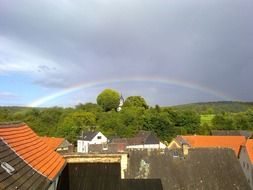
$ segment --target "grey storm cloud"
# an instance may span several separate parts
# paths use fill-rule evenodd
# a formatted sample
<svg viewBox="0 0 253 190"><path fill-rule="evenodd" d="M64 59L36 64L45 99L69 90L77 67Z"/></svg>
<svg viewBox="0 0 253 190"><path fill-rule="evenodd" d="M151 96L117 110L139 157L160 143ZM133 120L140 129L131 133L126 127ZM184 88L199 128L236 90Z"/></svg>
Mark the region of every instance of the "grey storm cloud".
<svg viewBox="0 0 253 190"><path fill-rule="evenodd" d="M91 0L84 1L80 0L62 0L56 1L40 0L34 1L28 0L14 1L0 0L0 37L7 39L18 44L23 44L22 51L44 60L44 62L38 64L34 70L41 73L33 79L35 83L49 87L57 87L62 88L83 81L90 81L121 77L130 78L136 76L172 78L189 81L218 90L242 100L252 100L253 92L252 84L253 78L252 72L253 68L253 0L247 0L195 0L160 0L156 1L150 0L107 1ZM166 93L163 88L156 94Z"/></svg>

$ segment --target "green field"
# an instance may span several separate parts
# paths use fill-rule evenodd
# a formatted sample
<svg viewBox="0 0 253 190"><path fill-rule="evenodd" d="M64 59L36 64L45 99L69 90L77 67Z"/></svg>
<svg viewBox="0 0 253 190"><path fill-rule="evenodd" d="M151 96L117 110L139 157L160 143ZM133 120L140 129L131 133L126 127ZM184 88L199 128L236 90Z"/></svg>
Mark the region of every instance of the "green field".
<svg viewBox="0 0 253 190"><path fill-rule="evenodd" d="M211 124L213 117L214 119L215 114L204 114L206 115L201 115L200 122L201 120L201 125L205 124L204 123L212 125Z"/></svg>

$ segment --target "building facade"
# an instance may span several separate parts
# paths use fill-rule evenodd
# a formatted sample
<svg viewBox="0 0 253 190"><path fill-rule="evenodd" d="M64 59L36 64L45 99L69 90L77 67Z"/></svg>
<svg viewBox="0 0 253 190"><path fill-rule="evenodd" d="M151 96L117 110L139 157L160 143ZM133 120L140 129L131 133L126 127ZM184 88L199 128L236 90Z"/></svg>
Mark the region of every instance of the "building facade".
<svg viewBox="0 0 253 190"><path fill-rule="evenodd" d="M252 190L253 188L253 139L248 139L245 145L242 145L239 154L239 159L241 166L249 184L250 184Z"/></svg>
<svg viewBox="0 0 253 190"><path fill-rule="evenodd" d="M108 140L107 139L101 132L89 132L83 133L82 131L82 134L77 141L77 152L82 153L88 153L89 151L89 145L96 144L106 144Z"/></svg>

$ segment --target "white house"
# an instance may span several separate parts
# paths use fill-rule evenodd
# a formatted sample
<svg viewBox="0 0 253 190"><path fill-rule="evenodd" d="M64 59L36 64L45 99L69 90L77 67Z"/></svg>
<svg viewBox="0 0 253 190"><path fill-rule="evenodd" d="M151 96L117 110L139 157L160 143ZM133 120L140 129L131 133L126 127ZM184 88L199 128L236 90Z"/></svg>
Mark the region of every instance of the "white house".
<svg viewBox="0 0 253 190"><path fill-rule="evenodd" d="M89 132L83 133L82 131L82 134L77 141L77 152L82 153L88 153L89 149L89 145L92 144L103 144L107 143L107 138L100 132Z"/></svg>

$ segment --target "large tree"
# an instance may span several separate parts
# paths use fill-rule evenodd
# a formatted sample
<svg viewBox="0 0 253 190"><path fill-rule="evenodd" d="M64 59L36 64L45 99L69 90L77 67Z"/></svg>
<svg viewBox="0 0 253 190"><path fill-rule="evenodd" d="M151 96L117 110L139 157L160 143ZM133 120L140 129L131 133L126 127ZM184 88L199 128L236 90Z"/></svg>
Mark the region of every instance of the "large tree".
<svg viewBox="0 0 253 190"><path fill-rule="evenodd" d="M140 96L129 96L126 100L124 104L125 107L142 107L146 109L148 108L148 106L144 98Z"/></svg>
<svg viewBox="0 0 253 190"><path fill-rule="evenodd" d="M74 143L76 142L76 139L82 130L85 131L92 130L90 129L95 129L96 121L96 115L90 112L76 111L75 111L66 115L63 119L59 124L58 129L58 136L61 136L66 138L70 141Z"/></svg>
<svg viewBox="0 0 253 190"><path fill-rule="evenodd" d="M98 95L97 100L97 104L101 106L102 107L104 111L109 111L117 108L119 105L120 94L116 91L111 89L106 89Z"/></svg>

